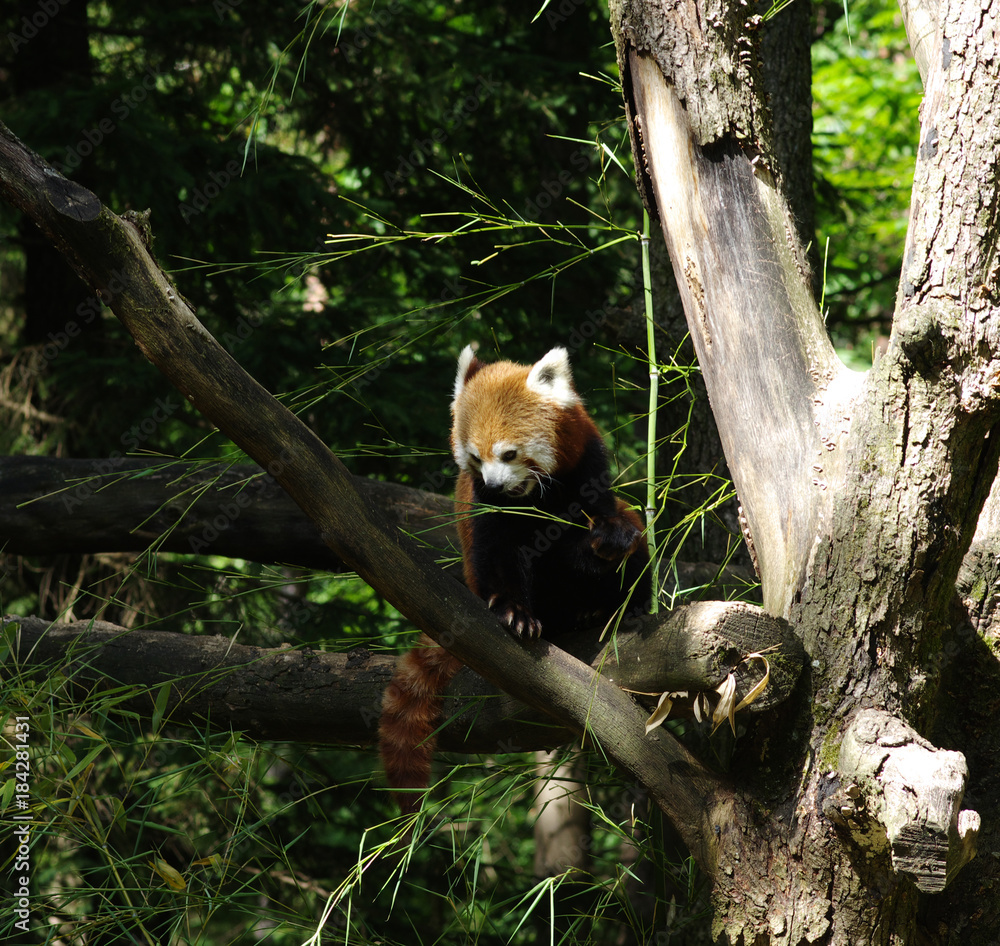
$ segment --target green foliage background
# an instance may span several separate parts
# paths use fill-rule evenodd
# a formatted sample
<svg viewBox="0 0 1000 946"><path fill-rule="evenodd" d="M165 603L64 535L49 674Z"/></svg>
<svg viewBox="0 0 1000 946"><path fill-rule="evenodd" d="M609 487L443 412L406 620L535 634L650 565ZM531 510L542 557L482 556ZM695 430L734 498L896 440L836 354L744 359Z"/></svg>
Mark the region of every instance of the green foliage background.
<svg viewBox="0 0 1000 946"><path fill-rule="evenodd" d="M38 11L6 0L0 6L15 32L0 54L4 119L25 143L120 211L150 209L156 251L207 326L251 373L290 404L360 474L448 491L448 404L456 354L471 339L508 358L531 361L554 344L571 344L578 384L615 447L626 489L643 448L646 368L620 340L634 333L640 216L604 4L548 3L535 17L521 5L395 1L370 7L222 2L150 6L129 0L63 7L30 37L22 17ZM249 937L284 943L323 942L650 942L704 942L704 890L636 790L597 759L586 759L593 814L590 875L538 882L532 873L531 806L538 785L530 758L448 759L408 866L389 850L399 830L385 794L372 788L373 754L252 744L231 734L177 728L160 713L151 724L116 710L124 693L71 691L60 666L27 676L12 659L1 641L4 736L17 716L31 719L34 921L53 942L229 943ZM135 453L244 460L173 393L111 316L44 248L29 226L0 206L0 437L4 453L104 457ZM850 7L814 6L815 165L828 323L847 361L862 364L888 330L904 235L920 90L897 13L874 0ZM5 561L0 601L5 611L61 619L97 616L129 626L236 635L245 643L399 649L411 631L391 608L354 580L239 562L175 557L151 551L144 555ZM642 910L632 893L632 874L657 878ZM0 774L3 817L12 809L11 755ZM635 818L639 821L637 861L622 862ZM684 525L695 536L711 511L698 508ZM0 936L20 940L4 904ZM15 854L0 842L3 875Z"/></svg>
<svg viewBox="0 0 1000 946"><path fill-rule="evenodd" d="M814 142L819 250L826 261L825 299L830 330L843 360L854 368L870 366L874 352L888 337L903 252L919 126L918 109L923 91L897 8L888 4L868 2L849 6L850 17L838 16L831 23L822 15L818 17L819 35L813 46ZM830 6L818 9L829 16Z"/></svg>

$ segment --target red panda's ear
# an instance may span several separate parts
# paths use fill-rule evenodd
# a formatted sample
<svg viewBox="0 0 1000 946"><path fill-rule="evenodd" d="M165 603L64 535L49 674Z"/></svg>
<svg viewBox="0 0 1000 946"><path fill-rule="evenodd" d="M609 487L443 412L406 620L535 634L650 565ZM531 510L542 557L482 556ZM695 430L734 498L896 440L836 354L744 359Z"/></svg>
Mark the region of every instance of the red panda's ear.
<svg viewBox="0 0 1000 946"><path fill-rule="evenodd" d="M485 364L476 357L474 347L470 344L465 347L459 356L458 368L454 390L453 406L458 400L467 383Z"/></svg>
<svg viewBox="0 0 1000 946"><path fill-rule="evenodd" d="M531 367L526 384L528 389L552 401L565 408L580 404L581 400L575 390L567 350L561 346L551 350Z"/></svg>

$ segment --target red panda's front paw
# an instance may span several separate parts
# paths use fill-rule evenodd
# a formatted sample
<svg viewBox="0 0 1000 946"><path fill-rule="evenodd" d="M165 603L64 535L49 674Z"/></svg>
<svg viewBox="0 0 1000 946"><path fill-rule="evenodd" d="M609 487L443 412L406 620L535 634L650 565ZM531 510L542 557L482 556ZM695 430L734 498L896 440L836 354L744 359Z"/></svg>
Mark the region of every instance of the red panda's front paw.
<svg viewBox="0 0 1000 946"><path fill-rule="evenodd" d="M488 607L511 632L519 638L531 640L540 637L542 628L539 620L524 606L500 594L495 594L489 598Z"/></svg>
<svg viewBox="0 0 1000 946"><path fill-rule="evenodd" d="M591 522L589 539L591 548L598 557L613 562L620 562L634 552L641 543L642 531L634 514L629 509L628 514L622 514L611 517L594 518Z"/></svg>

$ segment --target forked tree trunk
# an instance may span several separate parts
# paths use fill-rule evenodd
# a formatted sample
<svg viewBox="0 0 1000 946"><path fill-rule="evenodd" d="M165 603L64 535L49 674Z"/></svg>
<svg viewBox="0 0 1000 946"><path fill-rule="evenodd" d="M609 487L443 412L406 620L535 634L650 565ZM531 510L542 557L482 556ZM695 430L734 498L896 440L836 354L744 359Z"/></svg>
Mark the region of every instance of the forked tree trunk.
<svg viewBox="0 0 1000 946"><path fill-rule="evenodd" d="M980 816L960 809L967 773L962 753L937 750L915 732L931 734L942 702L940 654L962 617L955 609L956 577L997 470L1000 373L997 352L998 123L997 2L905 8L927 88L905 264L888 352L865 374L850 372L836 358L813 298L804 254L779 186L782 172L758 69L755 18L742 3L714 0L668 6L635 0L612 0L612 21L644 199L660 219L705 381L762 579L765 608L792 621L812 661L799 703L767 731L752 733L732 772L740 796L756 801L759 818L723 828L714 878L716 930L736 942L891 943L912 939L923 901L953 880L974 849ZM961 942L996 942L996 894L963 929ZM993 811L983 811L990 835L996 831Z"/></svg>

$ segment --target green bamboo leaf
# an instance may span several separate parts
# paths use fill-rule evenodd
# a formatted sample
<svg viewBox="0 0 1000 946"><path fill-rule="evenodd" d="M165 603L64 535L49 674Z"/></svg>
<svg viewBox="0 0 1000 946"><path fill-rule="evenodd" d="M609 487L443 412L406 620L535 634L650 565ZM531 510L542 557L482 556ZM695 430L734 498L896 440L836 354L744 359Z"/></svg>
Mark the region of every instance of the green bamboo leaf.
<svg viewBox="0 0 1000 946"><path fill-rule="evenodd" d="M75 778L101 754L106 748L105 744L101 744L91 749L82 759L78 760L74 766L66 773L65 778L68 782Z"/></svg>
<svg viewBox="0 0 1000 946"><path fill-rule="evenodd" d="M152 726L154 731L158 731L165 713L171 692L171 686L169 682L166 682L158 689L154 704L154 710L152 716Z"/></svg>

